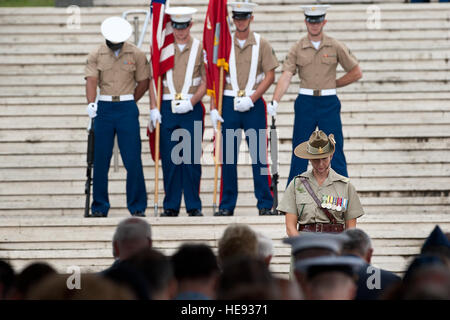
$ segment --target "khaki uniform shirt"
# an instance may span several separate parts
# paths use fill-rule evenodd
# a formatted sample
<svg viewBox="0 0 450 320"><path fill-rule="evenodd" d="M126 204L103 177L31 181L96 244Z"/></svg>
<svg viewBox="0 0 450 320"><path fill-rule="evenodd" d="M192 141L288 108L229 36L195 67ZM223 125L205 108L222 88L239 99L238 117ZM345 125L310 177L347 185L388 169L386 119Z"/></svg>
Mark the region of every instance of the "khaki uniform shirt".
<svg viewBox="0 0 450 320"><path fill-rule="evenodd" d="M311 170L299 175L307 178L312 189L321 202L323 195L337 197L341 197L348 200L347 209L344 211L328 210L336 219L338 223L344 223L345 221L360 217L364 214L363 209L356 191L353 185L349 182L349 178L339 175L331 168L327 178L321 186L319 186ZM283 198L278 207L277 210L287 213L296 214L301 225L315 223L331 223L325 213L320 209L303 184L297 176L291 181L284 194Z"/></svg>
<svg viewBox="0 0 450 320"><path fill-rule="evenodd" d="M193 38L191 37L188 42L183 49L183 51L181 51L176 43L174 43L174 68L172 69L173 75L173 79L174 87L177 93L181 93L185 81L186 71L187 67L192 46L193 42ZM200 42L199 48L197 54L194 67L192 79L206 77L206 73L205 68L202 42ZM190 94L195 94L199 86L191 85L188 92ZM164 76L164 80L165 85L163 87L163 94L169 94L170 92L167 86L166 81L166 76Z"/></svg>
<svg viewBox="0 0 450 320"><path fill-rule="evenodd" d="M249 35L242 49L235 35L234 40L235 55L237 78L239 90L244 90L247 84L251 65L252 51L252 46L257 44L253 33L251 30ZM260 44L256 76L262 73L265 73L278 67L279 63L274 51L268 41L261 37L260 38ZM225 90L232 90L231 83L226 83ZM253 90L257 88L258 84L255 83ZM229 74L227 74L228 78Z"/></svg>
<svg viewBox="0 0 450 320"><path fill-rule="evenodd" d="M136 82L145 80L149 78L149 64L144 52L132 44L125 42L117 58L114 52L105 44L103 44L89 54L85 68L85 79L88 77L95 77L99 80L98 83L101 95L110 95L117 96L119 95L134 94Z"/></svg>
<svg viewBox="0 0 450 320"><path fill-rule="evenodd" d="M298 70L301 88L314 89L336 89L336 70L338 62L347 73L358 64L357 59L344 44L324 34L318 50L316 50L310 41L307 36L304 37L291 47L284 61L282 71L289 71L295 75Z"/></svg>

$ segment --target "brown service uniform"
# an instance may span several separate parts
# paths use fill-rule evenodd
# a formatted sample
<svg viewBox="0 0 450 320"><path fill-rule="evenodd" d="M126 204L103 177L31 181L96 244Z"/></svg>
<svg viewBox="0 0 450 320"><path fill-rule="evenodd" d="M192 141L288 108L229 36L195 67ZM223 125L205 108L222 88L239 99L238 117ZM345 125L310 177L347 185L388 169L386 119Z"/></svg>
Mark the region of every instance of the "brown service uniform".
<svg viewBox="0 0 450 320"><path fill-rule="evenodd" d="M114 53L106 44L102 44L88 55L87 62L85 69L85 78L90 77L95 77L99 80L98 83L101 95L108 95L117 96L121 95L134 94L136 83L148 79L150 74L149 64L144 52L132 44L125 42L117 58Z"/></svg>
<svg viewBox="0 0 450 320"><path fill-rule="evenodd" d="M349 181L349 179L336 173L333 169L330 169L329 175L322 185L319 186L311 170L299 175L307 178L312 189L320 201L324 195L348 199L348 203L346 211L339 211L328 209L338 223L343 224L347 221L362 216L364 212L355 188ZM293 214L297 215L298 223L302 225L318 223L327 224L331 222L324 212L318 206L297 176L290 183L285 192L282 200L277 209L288 214Z"/></svg>
<svg viewBox="0 0 450 320"><path fill-rule="evenodd" d="M335 39L323 34L323 38L317 51L310 41L307 36L298 41L289 51L283 64L282 71L288 71L295 75L298 72L301 81L300 85L302 88L315 89L336 89L336 71L338 63L342 66L346 73L359 64L356 58L344 44Z"/></svg>
<svg viewBox="0 0 450 320"><path fill-rule="evenodd" d="M252 46L256 44L254 33L251 31L243 47L240 47L237 37L234 37L235 56L238 86L240 90L244 90L247 84L250 70L252 54ZM267 40L260 36L260 44L256 76L267 72L277 68L279 63L274 51ZM232 90L231 83L226 82L225 90ZM257 88L258 84L255 83L253 90Z"/></svg>
<svg viewBox="0 0 450 320"><path fill-rule="evenodd" d="M177 44L174 43L174 68L172 69L173 77L174 87L177 93L181 93L184 83L185 79L186 71L193 42L193 38L191 37L188 42L181 52ZM201 78L206 77L206 74L204 62L202 42L200 41L199 47L196 58L193 73L192 79ZM164 76L163 94L170 94L166 81L166 76ZM192 84L188 92L190 94L195 94L199 86Z"/></svg>
<svg viewBox="0 0 450 320"><path fill-rule="evenodd" d="M317 51L307 36L304 37L291 47L284 62L282 72L287 71L299 75L301 88L316 90L313 95L321 95L320 90L336 88L336 70L338 63L348 72L359 64L357 59L344 44L324 34L322 40ZM299 94L295 102L295 112L296 116L294 122L292 145L293 149L308 138L311 133L317 126L327 134L334 134L336 142L336 151L331 163L332 168L341 175L348 176L346 161L343 150L344 140L340 115L341 105L337 95L321 96L311 96ZM288 183L298 174L306 171L308 162L304 159L297 158L292 152L291 164Z"/></svg>

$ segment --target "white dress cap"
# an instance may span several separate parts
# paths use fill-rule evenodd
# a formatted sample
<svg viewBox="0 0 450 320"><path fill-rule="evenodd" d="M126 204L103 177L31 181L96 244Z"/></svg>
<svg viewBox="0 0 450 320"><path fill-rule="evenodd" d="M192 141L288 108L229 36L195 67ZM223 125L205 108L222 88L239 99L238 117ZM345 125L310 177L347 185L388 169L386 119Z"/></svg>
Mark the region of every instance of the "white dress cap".
<svg viewBox="0 0 450 320"><path fill-rule="evenodd" d="M318 248L327 249L335 253L336 254L340 254L341 249L344 242L349 240L348 236L344 234L320 233L307 232L303 232L298 236L286 238L283 241L283 242L291 245L291 251L293 255L302 250Z"/></svg>
<svg viewBox="0 0 450 320"><path fill-rule="evenodd" d="M232 11L237 12L253 12L253 8L257 6L257 4L248 2L231 2L227 4L232 7Z"/></svg>
<svg viewBox="0 0 450 320"><path fill-rule="evenodd" d="M360 258L352 256L321 256L319 257L309 258L298 261L295 264L295 270L303 272L307 272L309 268L314 267L321 267L330 268L342 266L349 267L355 275L359 270L365 263L364 260Z"/></svg>
<svg viewBox="0 0 450 320"><path fill-rule="evenodd" d="M186 23L191 21L192 19L192 15L197 12L197 9L189 7L170 7L165 10L165 13L170 15L173 22L180 23Z"/></svg>
<svg viewBox="0 0 450 320"><path fill-rule="evenodd" d="M304 6L299 6L304 10L304 14L307 16L320 16L325 15L327 10L330 6L331 5L302 5Z"/></svg>
<svg viewBox="0 0 450 320"><path fill-rule="evenodd" d="M102 22L101 28L101 32L105 39L113 43L118 43L126 41L130 37L132 33L132 27L130 23L124 19L120 17L109 17Z"/></svg>

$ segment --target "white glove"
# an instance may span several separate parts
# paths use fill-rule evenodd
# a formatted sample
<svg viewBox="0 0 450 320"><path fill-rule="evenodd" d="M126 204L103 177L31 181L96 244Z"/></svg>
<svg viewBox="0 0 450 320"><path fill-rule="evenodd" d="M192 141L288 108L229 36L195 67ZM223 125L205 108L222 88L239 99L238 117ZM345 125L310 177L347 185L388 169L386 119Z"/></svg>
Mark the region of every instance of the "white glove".
<svg viewBox="0 0 450 320"><path fill-rule="evenodd" d="M214 109L210 111L210 115L214 130L217 131L217 123L219 120L222 124L224 121L225 120L221 117L216 109Z"/></svg>
<svg viewBox="0 0 450 320"><path fill-rule="evenodd" d="M193 110L193 107L191 102L190 99L187 99L183 100L175 100L175 103L174 112L179 114L183 114Z"/></svg>
<svg viewBox="0 0 450 320"><path fill-rule="evenodd" d="M236 98L234 108L237 111L241 112L245 112L251 109L254 105L250 97L247 96L247 97Z"/></svg>
<svg viewBox="0 0 450 320"><path fill-rule="evenodd" d="M278 102L277 101L273 101L267 105L267 111L270 116L274 116L276 115L276 111L278 106Z"/></svg>
<svg viewBox="0 0 450 320"><path fill-rule="evenodd" d="M161 122L161 115L158 109L156 108L150 110L150 117L148 125L149 131L152 132L156 128L156 124L157 120L160 124Z"/></svg>
<svg viewBox="0 0 450 320"><path fill-rule="evenodd" d="M89 103L86 109L86 111L88 115L91 119L96 117L97 115L97 103L91 102L93 103Z"/></svg>

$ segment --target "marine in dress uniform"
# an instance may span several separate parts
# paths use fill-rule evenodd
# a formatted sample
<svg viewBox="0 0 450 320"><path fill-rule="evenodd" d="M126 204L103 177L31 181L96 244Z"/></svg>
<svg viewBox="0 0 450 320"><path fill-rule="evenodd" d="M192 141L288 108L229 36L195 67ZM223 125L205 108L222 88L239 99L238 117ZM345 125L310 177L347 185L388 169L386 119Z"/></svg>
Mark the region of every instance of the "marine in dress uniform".
<svg viewBox="0 0 450 320"><path fill-rule="evenodd" d="M329 232L338 233L347 228L356 227L356 219L364 214L360 201L354 186L350 183L350 179L336 173L330 166L331 159L335 151L335 140L331 133L328 137L322 130L316 130L311 135L308 141L302 143L295 148L294 154L298 157L312 161L313 169L296 176L289 184L277 209L286 214L286 229L289 236L299 235L299 231L310 232Z"/></svg>
<svg viewBox="0 0 450 320"><path fill-rule="evenodd" d="M136 103L144 94L148 88L149 76L149 65L144 53L132 44L125 42L130 36L132 32L132 27L127 21L119 17L110 17L101 24L101 32L107 42L98 47L88 55L87 62L85 69L86 91L88 103L87 112L90 118L95 118L94 125L95 141L94 162L92 217L106 217L110 208L108 193L108 174L114 141L114 135L117 134L121 156L127 172L126 186L127 202L127 208L133 216L144 216L147 205L147 197L141 158L141 148L140 129L138 117L139 111ZM96 103L96 90L97 84L100 88L100 94Z"/></svg>
<svg viewBox="0 0 450 320"><path fill-rule="evenodd" d="M156 99L153 98L150 114L152 125L156 127L156 121L161 122L160 146L165 195L163 203L164 212L160 216L178 216L183 192L187 212L189 216L202 216L202 205L200 197L201 163L200 165L205 110L201 100L206 92L206 75L202 42L190 36L190 30L192 26L192 15L198 10L188 7L170 7L165 12L170 15L174 33L175 45L174 68L166 73L163 82L163 99L160 113L156 107ZM180 143L188 145L189 150L185 149L181 152L174 150ZM189 139L188 143L182 139ZM153 92L153 86L149 89Z"/></svg>
<svg viewBox="0 0 450 320"><path fill-rule="evenodd" d="M267 156L267 140L266 133L267 123L266 104L262 96L274 81L274 71L279 65L278 61L270 44L258 34L250 30L250 25L253 20L252 12L256 4L245 2L231 2L232 13L236 31L232 36L232 46L229 62L229 71L226 76L226 83L224 92L222 116L223 120L222 131L223 163L221 168L220 199L219 211L213 215L218 216L233 216L237 200L238 192L237 164L241 131L245 130L246 140L251 154L254 187L259 215L272 215L273 197L270 189L271 181ZM218 121L217 112L212 105L211 117L214 127ZM252 135L257 138L251 140ZM262 140L260 134L264 134ZM231 131L232 135L228 135Z"/></svg>
<svg viewBox="0 0 450 320"><path fill-rule="evenodd" d="M298 73L300 80L300 88L298 96L295 102L295 114L292 143L293 148L301 142L306 140L311 132L317 127L321 128L327 134L333 133L336 141L336 152L330 165L339 175L348 176L346 161L343 150L344 141L340 113L341 105L336 93L336 88L345 86L361 78L362 73L356 58L344 44L337 40L326 35L322 30L326 23L325 16L328 5L314 5L312 6L303 6L308 34L292 46L287 55L283 64L282 73L274 93L272 101L268 106L269 114L275 115L278 104L288 87L293 75ZM307 170L308 160L301 159L292 154L291 166L287 184L297 175ZM336 80L336 68L339 63L347 74Z"/></svg>

